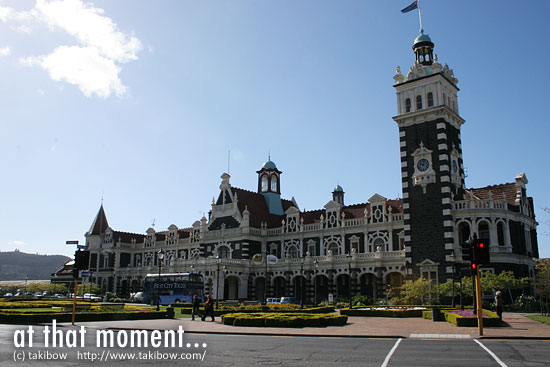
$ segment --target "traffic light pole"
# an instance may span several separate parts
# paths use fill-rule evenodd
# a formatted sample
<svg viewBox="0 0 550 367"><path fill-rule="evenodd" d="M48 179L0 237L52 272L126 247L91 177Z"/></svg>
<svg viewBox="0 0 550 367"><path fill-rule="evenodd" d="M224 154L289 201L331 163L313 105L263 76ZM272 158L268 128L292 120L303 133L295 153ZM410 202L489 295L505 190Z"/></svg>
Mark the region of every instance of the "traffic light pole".
<svg viewBox="0 0 550 367"><path fill-rule="evenodd" d="M75 277L74 288L73 300L72 317L72 325L75 325L75 314L76 308L77 290L78 276Z"/></svg>
<svg viewBox="0 0 550 367"><path fill-rule="evenodd" d="M480 279L479 268L476 268L476 274L475 278L476 292L477 310L478 328L479 336L483 336L483 328L482 307L481 292Z"/></svg>

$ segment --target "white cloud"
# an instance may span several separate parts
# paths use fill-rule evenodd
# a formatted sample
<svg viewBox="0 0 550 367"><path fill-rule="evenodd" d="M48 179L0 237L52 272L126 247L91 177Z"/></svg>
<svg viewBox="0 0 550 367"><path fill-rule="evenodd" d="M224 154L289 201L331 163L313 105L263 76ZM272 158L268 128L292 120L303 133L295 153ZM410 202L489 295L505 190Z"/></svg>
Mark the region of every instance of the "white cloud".
<svg viewBox="0 0 550 367"><path fill-rule="evenodd" d="M142 48L141 43L136 37L127 35L121 32L111 18L104 15L105 11L81 0L36 0L35 8L26 12L17 12L10 8L0 7L0 21L14 20L27 23L30 19L47 24L51 31L59 29L75 37L80 45L62 45L55 48L53 52L47 55L26 57L20 58L21 64L28 66L39 66L48 71L52 79L56 81L63 81L77 86L88 97L95 95L106 99L113 93L120 97L128 91L119 78L121 64L138 59L137 54ZM14 29L29 34L31 29L26 23Z"/></svg>
<svg viewBox="0 0 550 367"><path fill-rule="evenodd" d="M120 96L126 92L126 87L123 86L118 76L120 69L113 60L100 55L96 48L92 47L66 46L59 46L49 55L25 59L21 60L23 64L30 65L38 65L49 72L51 78L56 81L64 81L79 87L83 94L89 97L95 94L100 97L107 98L113 92Z"/></svg>
<svg viewBox="0 0 550 367"><path fill-rule="evenodd" d="M10 47L8 46L0 49L0 57L3 56L8 56L12 54L12 51Z"/></svg>
<svg viewBox="0 0 550 367"><path fill-rule="evenodd" d="M12 241L8 241L8 247L17 247L26 245L26 243L22 241L14 240Z"/></svg>
<svg viewBox="0 0 550 367"><path fill-rule="evenodd" d="M138 59L136 54L141 48L141 43L137 38L125 35L124 33L118 31L116 25L110 18L103 16L104 10L99 8L95 8L79 0L56 0L52 1L38 0L35 7L39 15L49 26L59 28L74 36L84 45L96 48L103 56L122 63Z"/></svg>

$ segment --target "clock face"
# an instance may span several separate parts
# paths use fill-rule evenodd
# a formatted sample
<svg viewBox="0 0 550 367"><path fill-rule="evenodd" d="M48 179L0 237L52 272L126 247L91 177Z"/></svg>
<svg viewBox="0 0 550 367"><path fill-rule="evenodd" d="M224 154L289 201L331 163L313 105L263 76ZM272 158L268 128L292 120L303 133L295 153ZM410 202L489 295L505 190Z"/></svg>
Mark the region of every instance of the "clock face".
<svg viewBox="0 0 550 367"><path fill-rule="evenodd" d="M427 171L430 165L429 161L427 159L423 158L424 159L420 159L417 163L417 169L422 172L423 172Z"/></svg>
<svg viewBox="0 0 550 367"><path fill-rule="evenodd" d="M458 165L455 159L454 161L453 159L452 164L452 169L454 173L457 173L458 171Z"/></svg>

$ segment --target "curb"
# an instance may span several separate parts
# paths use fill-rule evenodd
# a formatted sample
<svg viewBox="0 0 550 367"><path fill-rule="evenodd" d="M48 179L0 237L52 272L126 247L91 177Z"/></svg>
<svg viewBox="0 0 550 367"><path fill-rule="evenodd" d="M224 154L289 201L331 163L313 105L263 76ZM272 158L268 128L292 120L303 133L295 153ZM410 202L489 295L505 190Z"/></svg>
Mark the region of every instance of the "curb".
<svg viewBox="0 0 550 367"><path fill-rule="evenodd" d="M517 339L518 340L550 340L550 336L543 337L529 336L479 336L474 339L483 339L487 340L496 339L496 340L500 339L511 340Z"/></svg>

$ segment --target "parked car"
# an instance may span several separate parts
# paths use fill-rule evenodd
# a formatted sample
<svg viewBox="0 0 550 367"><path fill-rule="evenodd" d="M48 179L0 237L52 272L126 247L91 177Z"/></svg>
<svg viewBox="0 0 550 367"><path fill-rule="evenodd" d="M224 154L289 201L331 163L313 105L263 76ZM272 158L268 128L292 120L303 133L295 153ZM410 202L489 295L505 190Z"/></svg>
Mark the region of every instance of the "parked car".
<svg viewBox="0 0 550 367"><path fill-rule="evenodd" d="M65 298L65 295L61 294L56 294L52 297L57 298Z"/></svg>
<svg viewBox="0 0 550 367"><path fill-rule="evenodd" d="M142 303L143 301L143 292L138 292L131 294L130 298L132 302L138 303Z"/></svg>
<svg viewBox="0 0 550 367"><path fill-rule="evenodd" d="M297 303L295 298L293 297L281 297L280 302L282 304L295 304Z"/></svg>
<svg viewBox="0 0 550 367"><path fill-rule="evenodd" d="M103 298L102 297L95 294L89 293L85 293L83 297L85 299L89 299L93 301L96 301L101 302Z"/></svg>
<svg viewBox="0 0 550 367"><path fill-rule="evenodd" d="M6 297L13 297L13 294L11 293L7 293L3 296Z"/></svg>
<svg viewBox="0 0 550 367"><path fill-rule="evenodd" d="M269 304L280 304L281 299L279 298L267 298L266 303Z"/></svg>

